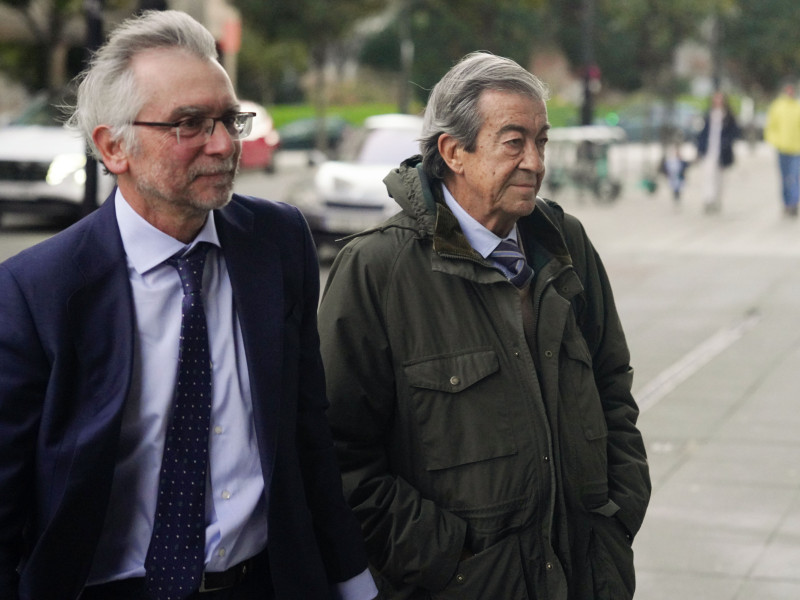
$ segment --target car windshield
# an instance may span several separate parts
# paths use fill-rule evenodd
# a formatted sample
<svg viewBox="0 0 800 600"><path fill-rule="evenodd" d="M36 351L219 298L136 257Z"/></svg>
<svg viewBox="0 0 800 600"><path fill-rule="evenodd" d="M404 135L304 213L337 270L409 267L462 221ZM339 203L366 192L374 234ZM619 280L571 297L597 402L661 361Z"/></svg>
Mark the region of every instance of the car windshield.
<svg viewBox="0 0 800 600"><path fill-rule="evenodd" d="M419 153L418 132L410 129L365 129L354 133L342 149L343 159L365 165L398 165L402 160Z"/></svg>
<svg viewBox="0 0 800 600"><path fill-rule="evenodd" d="M382 165L387 164L396 164L413 155L419 153L418 133L412 130L398 129L375 129L367 136L359 152L358 162L362 164Z"/></svg>
<svg viewBox="0 0 800 600"><path fill-rule="evenodd" d="M41 95L34 98L31 102L21 114L11 121L11 125L32 126L30 125L47 126L62 126L66 119L66 115L61 107L65 102L65 98L62 96L55 97L51 96Z"/></svg>

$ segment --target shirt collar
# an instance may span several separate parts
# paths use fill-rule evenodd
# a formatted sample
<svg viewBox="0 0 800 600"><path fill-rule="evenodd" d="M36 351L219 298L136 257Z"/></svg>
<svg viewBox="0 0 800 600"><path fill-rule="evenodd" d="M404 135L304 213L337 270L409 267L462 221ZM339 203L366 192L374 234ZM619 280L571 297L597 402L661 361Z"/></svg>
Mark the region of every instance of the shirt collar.
<svg viewBox="0 0 800 600"><path fill-rule="evenodd" d="M156 267L172 256L188 251L200 242L208 242L220 248L220 244L214 221L214 213L210 212L201 230L190 244L186 244L157 229L135 212L122 195L121 191L117 188L114 200L117 220L124 248L130 264L140 275Z"/></svg>
<svg viewBox="0 0 800 600"><path fill-rule="evenodd" d="M517 240L517 231L516 226L512 229L508 236L501 238L486 228L465 211L463 207L458 203L449 191L444 183L442 183L443 196L446 204L456 218L466 238L475 251L479 253L483 258L487 258L496 248L499 243L504 240L513 240L516 244Z"/></svg>

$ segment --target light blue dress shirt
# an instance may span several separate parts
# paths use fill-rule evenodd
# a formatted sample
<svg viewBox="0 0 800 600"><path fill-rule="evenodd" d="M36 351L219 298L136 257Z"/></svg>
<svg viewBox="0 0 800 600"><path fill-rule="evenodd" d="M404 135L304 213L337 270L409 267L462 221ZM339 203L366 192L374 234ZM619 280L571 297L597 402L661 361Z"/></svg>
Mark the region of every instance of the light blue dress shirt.
<svg viewBox="0 0 800 600"><path fill-rule="evenodd" d="M268 530L264 486L252 412L252 401L241 329L236 313L231 285L211 212L193 243L186 245L158 230L138 215L117 191L114 201L132 288L135 311L135 336L132 383L125 404L119 448L108 512L88 583L93 584L145 575L144 563L152 530L164 442L177 375L182 291L177 271L163 261L176 254L189 250L202 241L215 246L208 253L203 278L203 294L213 371L213 398L206 497L206 571L221 572L261 551L266 545ZM367 600L378 594L368 570L359 576L336 586L335 594L345 600Z"/></svg>
<svg viewBox="0 0 800 600"><path fill-rule="evenodd" d="M512 240L517 244L517 230L515 226L506 238L501 238L485 227L466 212L462 206L458 203L444 184L442 184L442 188L445 202L457 220L465 236L470 244L483 258L488 259L489 255L494 251L499 243L504 240Z"/></svg>

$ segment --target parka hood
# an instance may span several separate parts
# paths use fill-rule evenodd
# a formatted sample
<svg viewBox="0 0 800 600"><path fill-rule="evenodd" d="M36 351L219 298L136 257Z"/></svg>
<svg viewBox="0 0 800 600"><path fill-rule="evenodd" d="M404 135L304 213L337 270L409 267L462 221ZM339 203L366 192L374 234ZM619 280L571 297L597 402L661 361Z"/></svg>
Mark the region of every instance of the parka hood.
<svg viewBox="0 0 800 600"><path fill-rule="evenodd" d="M431 181L422 168L422 156L416 155L407 159L398 167L392 170L383 180L390 195L406 214L414 218L420 234L434 237L434 250L455 256L469 256L476 258L477 254L469 245L455 217L445 204L441 189L441 180ZM561 228L554 221L563 219L563 211L559 205L537 197L537 209L530 215L519 220L518 226L523 233L524 240L530 242L533 237L554 256L565 263L572 263L561 233Z"/></svg>
<svg viewBox="0 0 800 600"><path fill-rule="evenodd" d="M437 209L437 203L443 202L440 186L432 185L422 167L422 155L415 155L402 162L400 166L392 170L383 180L389 194L405 212L415 218L423 231L433 234Z"/></svg>

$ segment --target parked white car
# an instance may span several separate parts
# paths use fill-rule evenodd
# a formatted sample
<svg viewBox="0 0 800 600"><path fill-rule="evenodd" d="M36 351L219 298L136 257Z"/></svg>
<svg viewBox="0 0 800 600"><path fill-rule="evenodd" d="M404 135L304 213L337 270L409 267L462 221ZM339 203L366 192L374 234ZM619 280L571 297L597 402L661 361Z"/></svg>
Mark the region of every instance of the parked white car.
<svg viewBox="0 0 800 600"><path fill-rule="evenodd" d="M39 96L34 99L27 110L9 124L0 129L0 217L5 212L27 213L72 219L76 219L81 215L86 177L85 168L86 159L84 142L81 137L63 126L63 116L55 101L45 96ZM103 173L102 165L98 165L98 202L103 202L113 188L114 180L112 176Z"/></svg>
<svg viewBox="0 0 800 600"><path fill-rule="evenodd" d="M399 206L388 195L383 180L390 170L399 166L404 159L419 153L419 140L422 129L422 117L403 114L386 114L367 117L362 128L349 131L342 143L338 159L326 161L319 165L312 182L302 182L290 189L286 201L300 208L307 220L318 245L335 244L339 238L374 227L399 210Z"/></svg>

